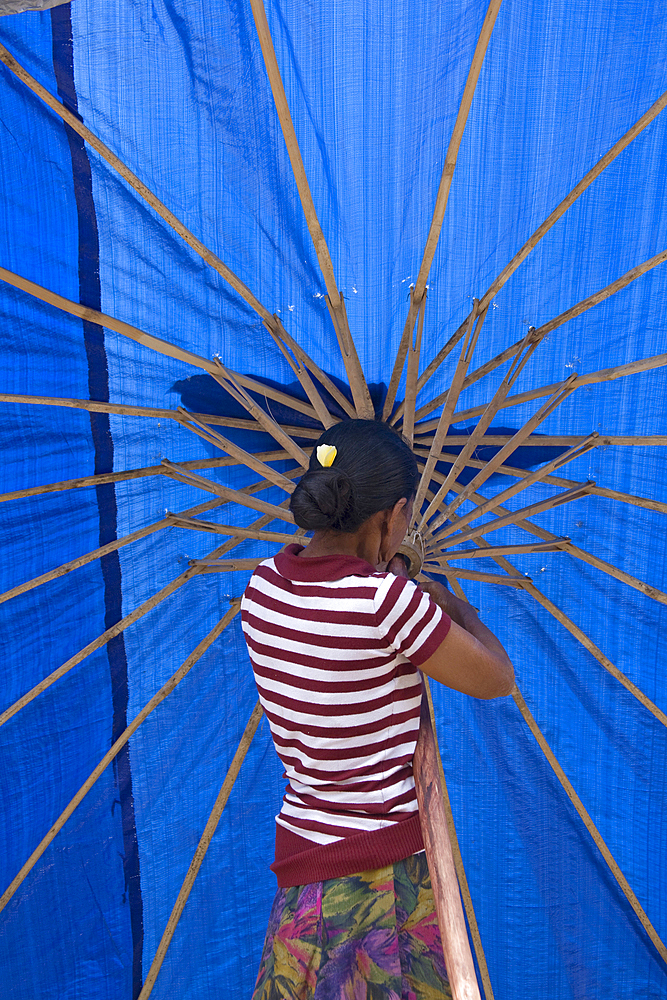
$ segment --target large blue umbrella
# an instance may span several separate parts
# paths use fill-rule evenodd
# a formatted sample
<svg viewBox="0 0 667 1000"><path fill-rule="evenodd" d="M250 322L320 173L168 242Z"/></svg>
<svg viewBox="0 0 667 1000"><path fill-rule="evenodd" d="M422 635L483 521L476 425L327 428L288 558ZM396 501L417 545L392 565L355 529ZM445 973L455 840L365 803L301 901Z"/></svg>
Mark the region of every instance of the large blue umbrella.
<svg viewBox="0 0 667 1000"><path fill-rule="evenodd" d="M282 773L256 699L236 611L251 566L294 533L282 505L309 448L327 421L377 413L410 435L425 471L421 497L427 566L473 603L513 656L518 685L515 697L483 704L433 685L447 788L460 849L462 892L484 997L653 998L667 993L664 793L667 709L664 672L666 462L665 247L667 15L658 3L441 3L266 1L228 0L216 5L134 0L102 7L79 0L47 11L12 14L0 21L2 211L3 617L5 676L0 733L4 816L1 959L5 995L13 998L250 995L275 882L268 869Z"/></svg>

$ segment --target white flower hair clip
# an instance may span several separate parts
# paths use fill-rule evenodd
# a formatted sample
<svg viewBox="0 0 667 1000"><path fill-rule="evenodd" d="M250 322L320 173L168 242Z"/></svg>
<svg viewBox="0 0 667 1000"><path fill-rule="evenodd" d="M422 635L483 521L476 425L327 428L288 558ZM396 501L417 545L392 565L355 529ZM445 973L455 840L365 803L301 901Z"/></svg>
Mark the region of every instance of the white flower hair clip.
<svg viewBox="0 0 667 1000"><path fill-rule="evenodd" d="M316 452L317 460L322 467L327 468L332 465L337 455L337 448L334 446L323 444L317 447Z"/></svg>

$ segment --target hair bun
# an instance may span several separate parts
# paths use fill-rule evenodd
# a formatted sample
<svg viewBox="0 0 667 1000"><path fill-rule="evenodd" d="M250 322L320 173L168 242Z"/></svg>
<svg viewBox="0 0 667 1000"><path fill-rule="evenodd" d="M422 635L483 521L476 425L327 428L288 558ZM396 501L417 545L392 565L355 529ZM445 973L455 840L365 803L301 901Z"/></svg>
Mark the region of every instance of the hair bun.
<svg viewBox="0 0 667 1000"><path fill-rule="evenodd" d="M306 530L316 530L339 529L348 518L353 501L351 481L347 475L339 469L329 467L309 470L301 479L291 497L290 509L298 526Z"/></svg>

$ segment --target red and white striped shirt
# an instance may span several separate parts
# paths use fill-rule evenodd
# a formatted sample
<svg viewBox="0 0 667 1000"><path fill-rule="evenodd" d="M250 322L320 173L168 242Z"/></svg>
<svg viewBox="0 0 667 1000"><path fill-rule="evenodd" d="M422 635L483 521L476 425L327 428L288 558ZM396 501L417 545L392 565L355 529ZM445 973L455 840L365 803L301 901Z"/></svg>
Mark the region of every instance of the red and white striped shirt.
<svg viewBox="0 0 667 1000"><path fill-rule="evenodd" d="M417 668L433 654L448 633L451 619L410 580L377 571L364 560L341 555L313 558L297 556L303 547L295 544L256 567L242 600L242 624L261 701L289 783L276 824L312 845L331 845L344 838L380 830L416 817L417 805L412 766L420 719L421 679Z"/></svg>

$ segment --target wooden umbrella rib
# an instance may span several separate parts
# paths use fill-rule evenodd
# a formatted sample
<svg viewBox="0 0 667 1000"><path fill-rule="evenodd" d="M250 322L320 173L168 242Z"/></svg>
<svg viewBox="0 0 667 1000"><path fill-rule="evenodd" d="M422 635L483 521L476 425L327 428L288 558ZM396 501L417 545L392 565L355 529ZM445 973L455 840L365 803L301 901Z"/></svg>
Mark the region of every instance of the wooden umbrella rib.
<svg viewBox="0 0 667 1000"><path fill-rule="evenodd" d="M446 402L443 408L420 481L414 505L414 513L415 521L419 521L419 531L423 527L427 514L421 516L421 509L426 489L431 480L431 476L437 462L438 455L442 448L442 442L447 436L452 420L454 411L471 358L471 351L467 349L472 345L472 331L477 319L477 300L470 314L468 325ZM434 497L428 509L437 502ZM484 318L480 317L479 322Z"/></svg>
<svg viewBox="0 0 667 1000"><path fill-rule="evenodd" d="M47 90L35 80L4 46L0 45L0 60L39 98L109 164L150 207L208 264L267 322L273 322L272 315L241 280L187 228L181 222L115 154L74 114L70 111Z"/></svg>
<svg viewBox="0 0 667 1000"><path fill-rule="evenodd" d="M597 447L617 446L621 447L663 447L667 445L667 435L623 436L601 434ZM531 436L524 441L522 447L532 447L557 446L570 447L585 440L587 435L583 434L576 435L539 435ZM503 445L510 441L513 435L490 434L484 436L480 446L495 445ZM469 439L462 435L449 435L442 444L460 445Z"/></svg>
<svg viewBox="0 0 667 1000"><path fill-rule="evenodd" d="M103 646L146 614L177 589L202 570L194 564L119 622L112 626L40 682L0 715L0 727L7 721L44 691L92 653ZM210 561L226 554L244 540L233 536L213 551L208 558ZM272 521L272 515L265 514L250 525L255 528L261 528Z"/></svg>
<svg viewBox="0 0 667 1000"><path fill-rule="evenodd" d="M313 382L308 369L300 358L288 345L286 332L280 322L276 320L275 328L265 324L267 330L289 365L296 375L322 425L326 429L335 422Z"/></svg>
<svg viewBox="0 0 667 1000"><path fill-rule="evenodd" d="M628 586L641 592L660 603L667 604L667 594L610 564L568 541L562 544L563 551L590 564ZM527 520L523 519L514 522L516 526L545 541L557 542L561 540L550 532ZM474 537L476 541L486 530L486 525L467 533L456 541L463 541L466 534ZM479 506L486 502L487 498L475 493L467 499ZM498 513L494 512L494 517L507 516L515 517L511 512L500 506ZM588 492L586 484L582 484L581 489L582 496Z"/></svg>
<svg viewBox="0 0 667 1000"><path fill-rule="evenodd" d="M148 536L169 526L169 521L164 518L157 521L74 559L39 576L14 587L0 595L0 604L86 565L137 540ZM196 514L205 512L218 506L225 501L213 500L191 509L187 514Z"/></svg>
<svg viewBox="0 0 667 1000"><path fill-rule="evenodd" d="M274 518L293 524L294 520L292 513L279 506L252 496L247 492L230 488L189 471L178 465L163 459L161 467L165 474L181 482L217 495L227 502L233 502L264 513L273 514Z"/></svg>
<svg viewBox="0 0 667 1000"><path fill-rule="evenodd" d="M261 704L257 702L247 724L203 832L163 934L139 995L138 1000L147 1000L151 993L180 918L189 896L234 784L263 714Z"/></svg>
<svg viewBox="0 0 667 1000"><path fill-rule="evenodd" d="M464 466L466 458L471 455L485 434L506 395L510 388L512 375L523 352L525 358L532 349L530 331L522 342L515 356L513 364L481 416L473 432L467 440L459 456L447 474L444 481L429 506L426 513L421 514L420 509L416 507L416 516L421 518L418 525L419 531L423 528L430 510L435 508L444 498ZM439 433L442 422L438 421L438 428L435 433L439 441L439 452L448 436ZM435 466L435 462L429 455L429 463L432 470Z"/></svg>
<svg viewBox="0 0 667 1000"><path fill-rule="evenodd" d="M0 279L30 295L78 318L102 326L130 339L156 352L202 369L214 376L218 369L214 362L163 339L143 331L129 324L57 294L0 266ZM313 407L296 398L239 373L234 373L236 380L246 388L282 403L316 420L317 414Z"/></svg>
<svg viewBox="0 0 667 1000"><path fill-rule="evenodd" d="M532 583L526 582L523 588L549 611L551 615L563 625L594 657L608 673L612 676L622 685L663 725L667 727L667 715L660 709L623 673L613 664L579 627Z"/></svg>
<svg viewBox="0 0 667 1000"><path fill-rule="evenodd" d="M516 354L522 341L518 341L466 376L462 387L462 391L468 388L489 374ZM449 390L446 390L438 396L418 409L415 414L415 421L421 421L440 406L445 403Z"/></svg>
<svg viewBox="0 0 667 1000"><path fill-rule="evenodd" d="M667 948L660 938L635 894L593 821L559 763L529 709L519 689L516 686L512 696L521 714L557 778L574 807L592 839L653 944L663 960L667 963Z"/></svg>
<svg viewBox="0 0 667 1000"><path fill-rule="evenodd" d="M586 488L588 484L584 483L581 487L576 487L541 501L532 504L517 511L498 516L492 521L469 529L458 534L452 534L446 539L430 539L427 543L427 552L436 547L440 549L447 549L470 538L478 537L507 526L526 522L526 519L561 505L589 495Z"/></svg>
<svg viewBox="0 0 667 1000"><path fill-rule="evenodd" d="M667 502L660 501L645 497L628 494L596 485L591 485L587 490L591 495L611 499L667 514ZM534 476L528 470L503 464L496 470L497 474L524 479ZM581 482L550 475L540 476L540 481L546 484L567 487L584 486ZM468 458L465 465L475 468L483 468L487 463L477 459ZM450 463L454 461L457 456L443 451L440 455L440 461ZM593 447L599 447L604 439L598 435ZM427 455L428 451L416 447L415 454ZM565 463L559 460L558 466ZM537 471L542 472L546 466ZM564 460L567 456L561 456Z"/></svg>
<svg viewBox="0 0 667 1000"><path fill-rule="evenodd" d="M44 405L85 410L91 412L100 412L118 415L126 415L157 419L170 419L180 423L182 419L179 409L160 409L74 398L27 396L16 394L0 394L0 402L33 405ZM199 421L209 424L244 430L257 430L257 423L255 419L238 418L216 414L209 414L192 411L186 411ZM321 433L317 428L303 427L293 425L277 424L281 431L292 436L317 439ZM293 399L285 395L285 399ZM243 375L236 378L245 378Z"/></svg>
<svg viewBox="0 0 667 1000"><path fill-rule="evenodd" d="M203 560L192 560L191 565L198 567L200 572L204 574L219 572L232 572L247 571L251 572L262 562L268 557L262 556L254 558L226 560L215 560L211 559Z"/></svg>
<svg viewBox="0 0 667 1000"><path fill-rule="evenodd" d="M486 464L450 503L445 510L438 514L430 525L431 533L435 532L461 504L497 471L506 459L514 453L538 426L546 420L574 391L571 380L564 388L555 394L535 413L524 424L514 435ZM567 457L561 456L564 461L578 457L593 447L593 435L589 435L586 440L568 451ZM540 480L542 470L537 470L523 482L521 480L517 485L504 492L514 495L530 484ZM555 468L559 460L557 459L543 467L545 474ZM425 516L433 516L437 508L433 503L427 511Z"/></svg>
<svg viewBox="0 0 667 1000"><path fill-rule="evenodd" d="M218 370L213 377L237 402L247 410L261 428L273 437L275 441L291 454L293 458L305 468L308 464L308 457L303 450L283 428L270 416L262 410L240 384L232 372L225 368L217 358L214 363Z"/></svg>
<svg viewBox="0 0 667 1000"><path fill-rule="evenodd" d="M524 583L528 578L523 575L518 577L502 574L496 574L480 571L460 569L443 565L439 560L436 564L427 560L424 564L424 569L431 573L443 575L449 580L453 578L458 579L465 579L511 587L517 589L523 589Z"/></svg>
<svg viewBox="0 0 667 1000"><path fill-rule="evenodd" d="M412 446L414 431L416 398L417 394L417 386L425 310L427 297L425 293L420 303L415 343L410 348L408 352L408 364L406 380L406 391L404 405L403 435Z"/></svg>
<svg viewBox="0 0 667 1000"><path fill-rule="evenodd" d="M106 483L128 481L134 479L162 475L166 474L163 465L159 465L135 469L77 478L23 489L0 495L0 502L4 502L55 492L101 485ZM179 468L187 470L226 467L240 464L235 459L227 457L221 458L188 461L179 464ZM286 452L278 451L260 453L256 456L265 461L273 461L289 457Z"/></svg>
<svg viewBox="0 0 667 1000"><path fill-rule="evenodd" d="M266 531L253 528L222 524L215 522L203 521L197 518L185 517L168 513L167 518L172 526L210 533L232 536L242 539L250 539L275 542L281 545L290 544L298 540L298 536L294 534L283 532Z"/></svg>
<svg viewBox="0 0 667 1000"><path fill-rule="evenodd" d="M283 340L286 345L301 365L310 372L350 418L354 418L356 414L354 407L326 373L314 362L284 328L278 319L276 321L277 331L276 336Z"/></svg>
<svg viewBox="0 0 667 1000"><path fill-rule="evenodd" d="M481 302L483 307L488 307L494 297L520 265L546 234L593 182L617 157L667 106L667 90L654 103L648 110L611 148L568 194L534 233L508 264L482 297Z"/></svg>
<svg viewBox="0 0 667 1000"><path fill-rule="evenodd" d="M423 386L437 368L441 365L451 352L457 345L465 334L470 317L469 314L464 321L434 358L429 364L417 381L417 396ZM392 417L388 422L392 425L396 425L403 416L404 408L404 402L400 403ZM446 392L440 397L440 402L444 402L444 398L446 398ZM417 415L422 411L417 411L415 420L420 419ZM401 369L398 374L398 381L400 381Z"/></svg>
<svg viewBox="0 0 667 1000"><path fill-rule="evenodd" d="M189 412L179 408L183 424L196 434L252 469L286 492L291 494L295 488L293 483L286 477L258 459L252 454L235 444L194 418ZM304 452L305 465L309 464Z"/></svg>
<svg viewBox="0 0 667 1000"><path fill-rule="evenodd" d="M301 204L328 294L328 302L353 396L358 417L373 419L374 412L368 389L350 332L344 302L336 283L331 256L317 215L285 92L265 11L263 0L250 0L254 20L266 70Z"/></svg>
<svg viewBox="0 0 667 1000"><path fill-rule="evenodd" d="M465 127L486 52L502 0L490 0L473 56L456 119L446 154L435 202L434 209L417 278L411 296L411 302L390 381L383 411L383 419L387 420L392 411L419 308L426 289L427 282L439 239L445 214L453 176Z"/></svg>
<svg viewBox="0 0 667 1000"><path fill-rule="evenodd" d="M0 912L5 907L34 866L111 762L115 759L122 748L150 714L157 708L176 687L225 629L240 610L240 601L234 601L231 608L188 657L181 666L153 697L118 738L71 800L26 862L0 899Z"/></svg>
<svg viewBox="0 0 667 1000"><path fill-rule="evenodd" d="M490 546L482 548L470 548L448 551L446 556L438 557L432 555L428 557L430 562L450 564L448 563L453 560L472 558L492 558L498 555L527 554L546 552L553 552L564 551L563 544L570 542L570 538L562 538L552 542L532 542L508 545ZM457 526L461 523L457 520Z"/></svg>

